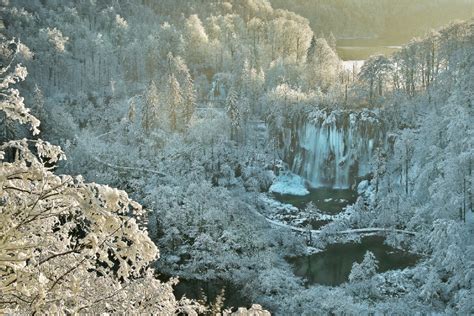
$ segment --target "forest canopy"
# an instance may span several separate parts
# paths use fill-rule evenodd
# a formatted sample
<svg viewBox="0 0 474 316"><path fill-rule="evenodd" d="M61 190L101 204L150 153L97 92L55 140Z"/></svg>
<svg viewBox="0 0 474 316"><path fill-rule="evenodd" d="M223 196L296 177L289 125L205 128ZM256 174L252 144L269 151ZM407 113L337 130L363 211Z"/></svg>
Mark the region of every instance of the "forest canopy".
<svg viewBox="0 0 474 316"><path fill-rule="evenodd" d="M418 314L474 314L474 234L473 189L474 24L471 1L398 1L160 0L12 0L0 2L0 123L0 313L211 315ZM374 37L398 43L390 53L374 54L360 61L342 59L339 45L344 37Z"/></svg>

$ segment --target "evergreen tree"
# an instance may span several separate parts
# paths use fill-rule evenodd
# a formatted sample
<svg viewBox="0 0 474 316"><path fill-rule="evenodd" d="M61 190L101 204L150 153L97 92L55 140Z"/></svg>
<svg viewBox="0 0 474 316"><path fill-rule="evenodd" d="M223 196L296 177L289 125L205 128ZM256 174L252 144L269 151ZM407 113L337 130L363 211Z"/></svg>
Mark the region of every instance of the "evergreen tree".
<svg viewBox="0 0 474 316"><path fill-rule="evenodd" d="M168 96L167 100L168 106L168 117L170 125L171 130L176 131L181 128L180 120L182 116L183 107L183 98L180 85L176 78L174 74L170 74L168 81Z"/></svg>
<svg viewBox="0 0 474 316"><path fill-rule="evenodd" d="M152 81L149 86L146 93L145 97L145 101L143 109L142 120L142 126L146 134L149 135L154 128L158 127L160 120L160 103L158 91L156 84ZM134 112L131 112L131 113L133 117Z"/></svg>
<svg viewBox="0 0 474 316"><path fill-rule="evenodd" d="M239 102L238 98L238 94L235 87L231 87L230 91L229 91L227 96L226 103L227 113L230 119L231 125L231 140L237 141L241 126L241 122L242 114L240 110L238 102Z"/></svg>
<svg viewBox="0 0 474 316"><path fill-rule="evenodd" d="M327 40L329 47L331 47L331 49L335 52L336 52L337 46L337 40L332 32L331 31Z"/></svg>
<svg viewBox="0 0 474 316"><path fill-rule="evenodd" d="M311 63L314 61L316 49L316 38L313 34L310 44L310 45L307 51L307 56L306 61L307 63Z"/></svg>
<svg viewBox="0 0 474 316"><path fill-rule="evenodd" d="M367 251L364 256L363 260L360 264L356 262L353 264L351 272L349 276L349 281L352 282L364 280L368 279L375 275L378 267L378 262L373 253L369 251Z"/></svg>

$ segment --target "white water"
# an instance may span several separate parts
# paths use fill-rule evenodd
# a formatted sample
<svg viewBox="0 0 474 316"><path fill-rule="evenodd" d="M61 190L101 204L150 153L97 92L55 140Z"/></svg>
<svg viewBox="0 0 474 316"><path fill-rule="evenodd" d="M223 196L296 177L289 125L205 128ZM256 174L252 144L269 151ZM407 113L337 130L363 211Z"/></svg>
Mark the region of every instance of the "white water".
<svg viewBox="0 0 474 316"><path fill-rule="evenodd" d="M298 135L298 141L299 145L293 163L293 171L306 179L312 187L330 187L340 189L348 189L354 184L355 178L367 175L371 170L371 163L374 147L374 142L378 135L378 128L369 128L374 125L374 120L365 118L359 113L342 114L333 112L322 120L318 119L304 124L300 129Z"/></svg>

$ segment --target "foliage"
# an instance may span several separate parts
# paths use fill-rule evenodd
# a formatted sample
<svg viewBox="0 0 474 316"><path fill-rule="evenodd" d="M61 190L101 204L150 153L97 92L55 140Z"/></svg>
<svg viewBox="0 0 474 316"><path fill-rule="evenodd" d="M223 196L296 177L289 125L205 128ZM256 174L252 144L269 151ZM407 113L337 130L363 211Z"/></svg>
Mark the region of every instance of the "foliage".
<svg viewBox="0 0 474 316"><path fill-rule="evenodd" d="M93 183L85 183L81 177L57 176L47 167L65 158L62 149L41 140L21 139L3 143L0 148L1 165L0 172L0 193L1 201L0 224L0 280L1 311L9 313L102 313L106 312L121 313L153 312L158 314L183 313L196 314L197 305L185 299L177 302L172 291L175 280L165 283L158 281L148 267L158 256L158 250L139 223L145 214L140 205L130 199L124 191ZM11 89L9 85L25 78L26 72L20 65L12 75L2 67L1 73L6 75L2 85L2 110L8 118L23 123L29 123L35 133L40 122L28 113L17 90ZM7 150L14 150L15 159L6 159Z"/></svg>
<svg viewBox="0 0 474 316"><path fill-rule="evenodd" d="M7 35L20 38L33 49L34 54L17 41L2 43L2 118L5 123L1 183L0 262L2 299L11 313L55 312L188 314L201 307L185 299L178 301L172 294L173 280L164 284L153 277L155 271L211 283L217 280L234 284L245 297L283 315L368 313L429 313L472 314L472 225L470 221L473 188L472 173L473 44L472 21L455 23L411 42L391 57L374 56L365 63L359 76L344 70L335 50L335 36L321 34L322 28L311 30L309 21L292 12L273 8L269 0L212 0L208 1L166 0L66 1L10 0L0 7ZM378 146L371 184L343 216L326 226L316 242L333 240L331 233L353 228L376 227L416 231L414 238L388 234L386 241L421 254L423 259L415 268L376 274L376 260L369 254L354 267L350 282L339 287L309 286L295 276L284 257L305 252L303 238L283 229L275 229L258 213L267 207L259 195L267 190L281 166L281 160L292 154L307 121L340 131L353 121L371 122L376 115L378 124L354 124L372 145ZM413 1L305 1L322 9L316 13L335 22L351 21L336 34L364 30L363 16L377 13L375 24L383 25L382 5L413 8ZM29 124L35 135L39 132L39 122L32 114L42 119L41 132L68 153L65 161L61 149L40 140L19 140L25 132L12 123ZM340 166L355 157L352 145L332 139L344 157L336 163ZM30 113L14 84L25 79L26 70L16 62L26 64L31 74L21 85L22 93L33 105ZM123 191L87 181L119 186L150 210L146 212ZM337 124L335 117L341 113L349 113L343 123ZM56 176L52 170L84 177ZM353 133L354 147L362 143ZM213 307L220 309L222 302L219 297ZM310 144L302 144L306 158Z"/></svg>

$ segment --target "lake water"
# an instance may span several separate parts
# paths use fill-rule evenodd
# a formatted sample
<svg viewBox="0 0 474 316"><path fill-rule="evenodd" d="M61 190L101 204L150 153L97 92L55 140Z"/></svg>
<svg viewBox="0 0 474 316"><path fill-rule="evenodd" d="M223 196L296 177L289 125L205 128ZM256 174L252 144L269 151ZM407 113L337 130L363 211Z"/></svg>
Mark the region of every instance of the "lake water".
<svg viewBox="0 0 474 316"><path fill-rule="evenodd" d="M389 40L376 38L355 38L351 39L339 39L337 42L337 52L341 59L345 61L352 60L364 60L368 59L371 55L380 54L388 56L392 54L400 49L402 43L394 42Z"/></svg>
<svg viewBox="0 0 474 316"><path fill-rule="evenodd" d="M328 245L324 251L308 256L304 256L287 259L294 267L294 271L297 276L306 278L309 284L318 284L330 286L337 286L347 281L354 262L362 262L364 256L367 250L373 252L379 262L378 272L382 272L392 270L403 269L415 265L420 258L416 255L396 249L384 244L384 237L378 236L363 237L360 243L339 243Z"/></svg>

